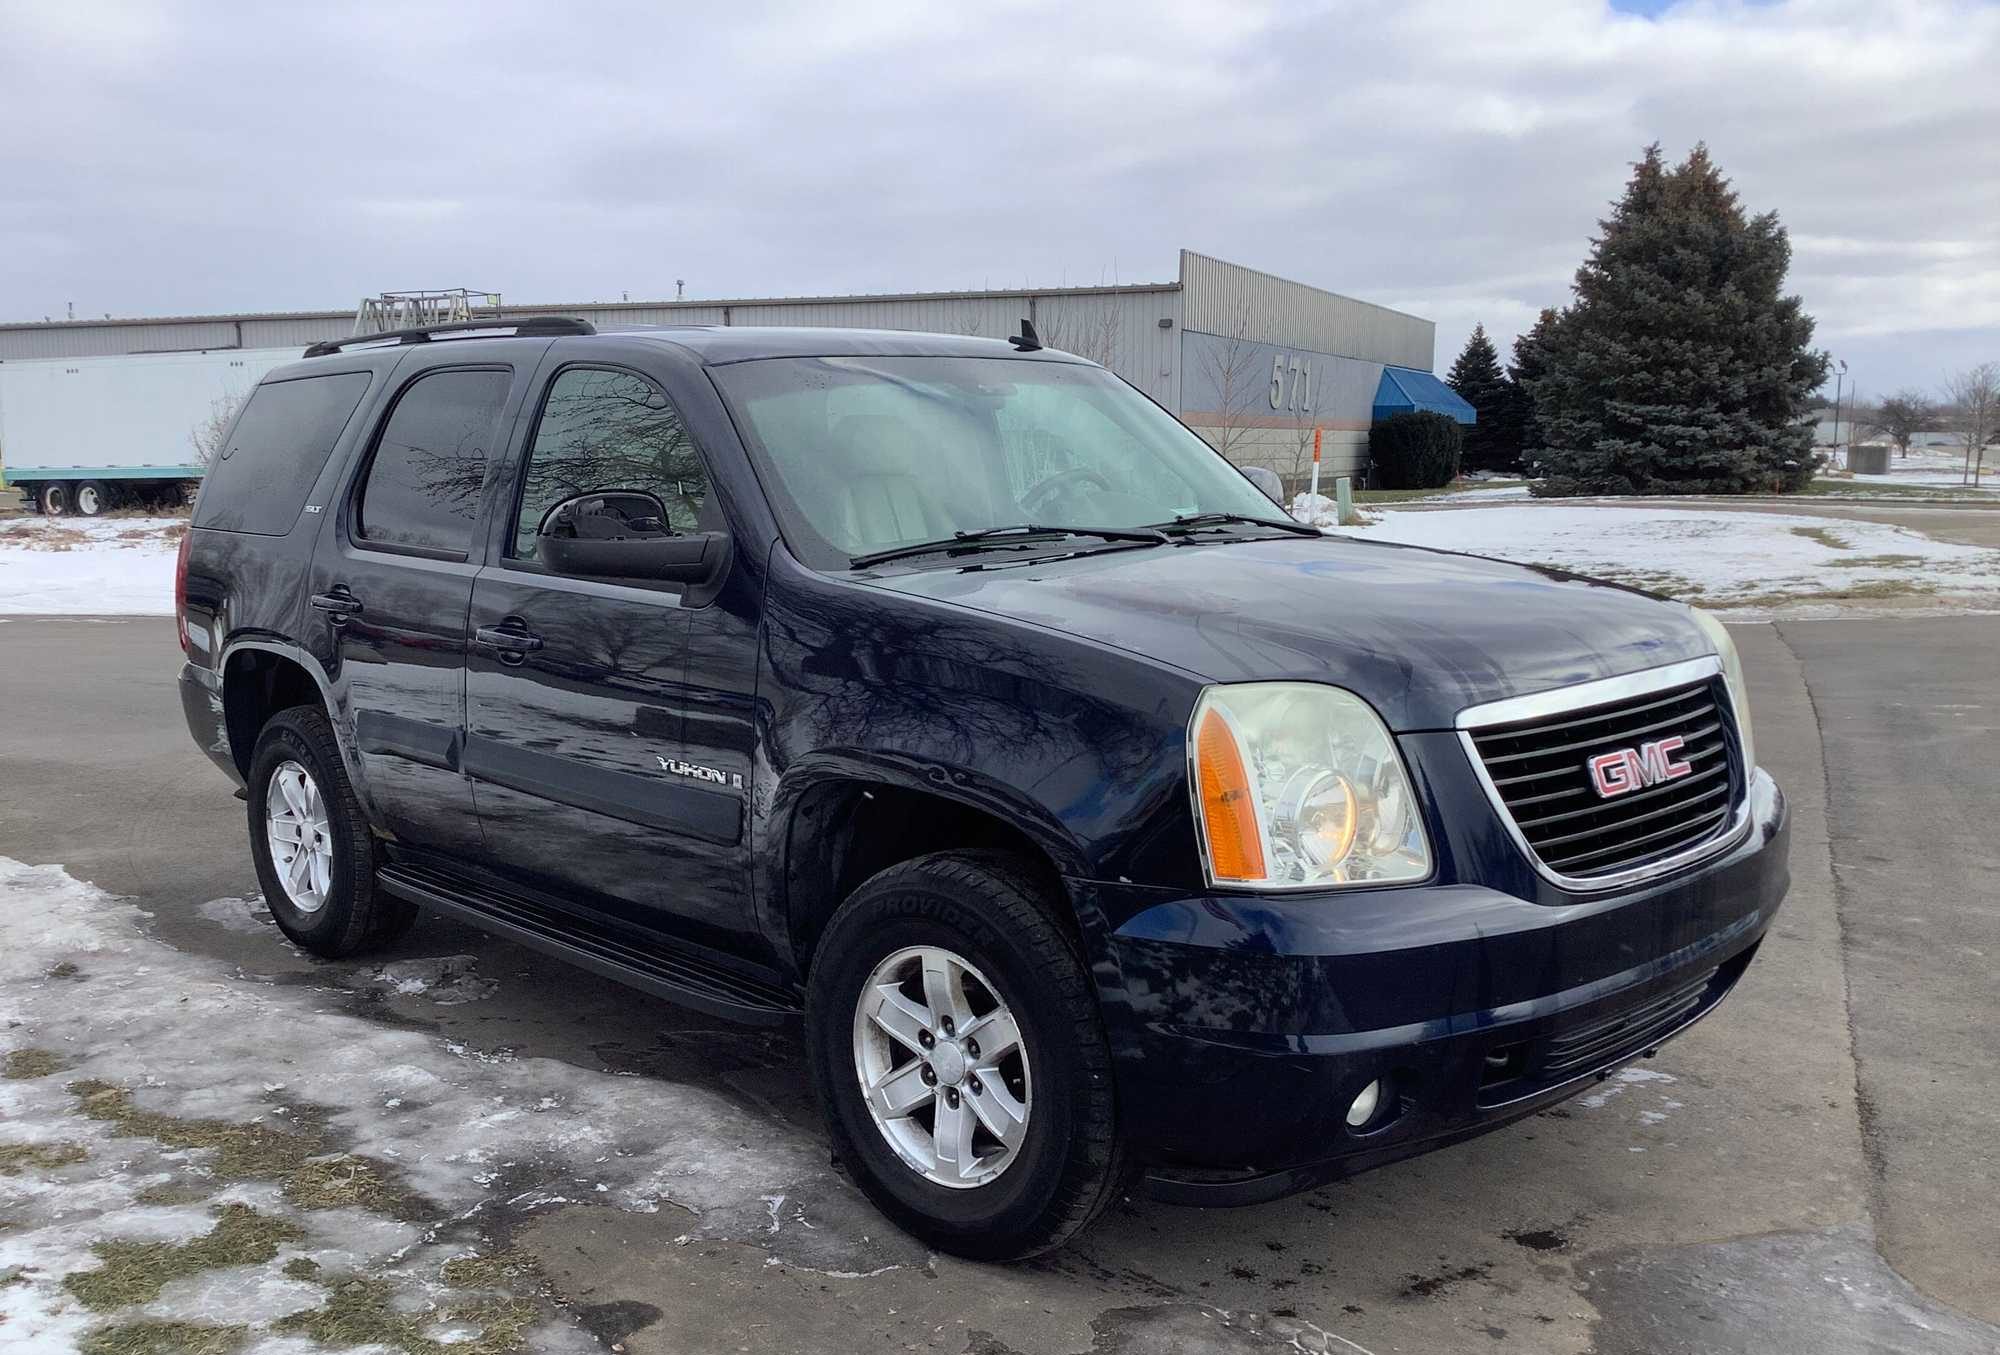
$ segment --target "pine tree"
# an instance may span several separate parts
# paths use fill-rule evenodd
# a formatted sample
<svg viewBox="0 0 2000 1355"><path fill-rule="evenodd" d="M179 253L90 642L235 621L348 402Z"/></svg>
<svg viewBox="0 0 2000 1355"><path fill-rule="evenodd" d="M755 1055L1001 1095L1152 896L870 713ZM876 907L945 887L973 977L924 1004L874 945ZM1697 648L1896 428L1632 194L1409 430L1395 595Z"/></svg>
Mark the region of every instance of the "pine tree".
<svg viewBox="0 0 2000 1355"><path fill-rule="evenodd" d="M1575 279L1575 298L1540 346L1546 369L1529 383L1538 435L1528 457L1539 464L1538 494L1797 491L1807 485L1816 466L1807 401L1826 376L1829 358L1809 346L1814 324L1797 297L1780 294L1791 253L1788 238L1774 212L1746 218L1735 194L1700 144L1679 167L1667 168L1656 143L1648 149Z"/></svg>
<svg viewBox="0 0 2000 1355"><path fill-rule="evenodd" d="M1540 380L1547 370L1545 350L1552 339L1559 317L1555 308L1543 308L1531 329L1515 337L1508 371L1517 406L1524 469L1535 472L1527 450L1540 447L1543 442L1535 416L1534 383Z"/></svg>
<svg viewBox="0 0 2000 1355"><path fill-rule="evenodd" d="M1463 467L1467 470L1505 471L1517 466L1521 449L1518 420L1511 385L1500 366L1497 352L1482 324L1478 324L1448 373L1447 384L1476 410L1477 422L1464 430Z"/></svg>

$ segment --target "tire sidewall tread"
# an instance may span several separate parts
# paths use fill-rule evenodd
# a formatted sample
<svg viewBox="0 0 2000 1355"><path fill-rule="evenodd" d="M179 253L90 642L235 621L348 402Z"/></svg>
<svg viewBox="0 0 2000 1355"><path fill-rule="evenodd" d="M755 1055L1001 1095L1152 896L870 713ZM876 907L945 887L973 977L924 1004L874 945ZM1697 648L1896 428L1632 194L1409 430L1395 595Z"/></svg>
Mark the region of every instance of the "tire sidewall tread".
<svg viewBox="0 0 2000 1355"><path fill-rule="evenodd" d="M808 987L807 1020L809 1062L837 1157L872 1201L902 1227L943 1250L982 1260L1020 1259L1058 1248L1088 1226L1125 1184L1124 1152L1117 1130L1109 1048L1084 960L1054 910L1062 905L1014 857L998 851L941 852L892 866L862 884L837 911L816 946ZM896 1157L869 1117L858 1090L852 1055L852 1021L860 984L881 959L904 945L928 943L950 946L1002 987L1029 1040L1035 1105L1022 1156L991 1184L962 1192L924 1182Z"/></svg>
<svg viewBox="0 0 2000 1355"><path fill-rule="evenodd" d="M326 958L338 958L383 945L406 929L416 910L379 893L375 887L376 846L365 814L349 782L330 720L315 708L300 706L281 710L266 723L259 735L248 775L248 822L254 864L268 909L284 934L301 948ZM303 915L289 903L270 853L265 828L266 802L273 770L284 761L297 761L311 773L326 807L335 849L327 901L315 914Z"/></svg>

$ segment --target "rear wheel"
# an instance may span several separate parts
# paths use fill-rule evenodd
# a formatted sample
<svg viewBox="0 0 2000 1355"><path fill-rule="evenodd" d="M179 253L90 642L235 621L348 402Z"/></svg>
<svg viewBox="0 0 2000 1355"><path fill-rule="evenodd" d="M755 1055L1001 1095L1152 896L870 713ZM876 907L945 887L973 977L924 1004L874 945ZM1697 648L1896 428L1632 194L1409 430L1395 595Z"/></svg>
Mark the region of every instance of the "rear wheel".
<svg viewBox="0 0 2000 1355"><path fill-rule="evenodd" d="M66 482L50 482L40 486L36 494L36 503L43 515L53 518L67 516L73 511L73 499L70 487Z"/></svg>
<svg viewBox="0 0 2000 1355"><path fill-rule="evenodd" d="M329 959L386 946L407 930L417 914L414 906L375 889L376 844L341 763L331 724L319 709L302 706L279 711L260 732L249 774L248 816L253 858L267 905L284 935L303 948Z"/></svg>
<svg viewBox="0 0 2000 1355"><path fill-rule="evenodd" d="M110 494L105 485L98 481L86 480L77 485L74 494L74 507L77 516L94 517L103 514L110 506Z"/></svg>
<svg viewBox="0 0 2000 1355"><path fill-rule="evenodd" d="M1124 1178L1106 1040L1085 966L1053 911L1061 905L1016 860L1001 853L967 852L930 855L888 869L863 884L832 918L815 952L808 990L808 1040L816 1082L837 1154L875 1204L902 1227L941 1250L981 1259L1016 1259L1056 1248L1083 1230L1114 1197Z"/></svg>

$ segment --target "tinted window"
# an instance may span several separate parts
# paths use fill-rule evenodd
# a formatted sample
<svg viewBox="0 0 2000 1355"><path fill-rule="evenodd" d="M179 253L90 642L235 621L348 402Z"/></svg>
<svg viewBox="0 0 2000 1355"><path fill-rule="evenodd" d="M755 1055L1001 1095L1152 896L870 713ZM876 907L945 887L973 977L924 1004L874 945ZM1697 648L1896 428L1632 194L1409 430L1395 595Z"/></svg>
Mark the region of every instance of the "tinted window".
<svg viewBox="0 0 2000 1355"><path fill-rule="evenodd" d="M536 530L549 508L575 495L608 490L641 490L657 495L666 506L669 524L676 533L695 530L708 493L708 481L679 413L659 389L635 374L602 369L572 368L561 372L549 387L527 463L514 536L513 555L523 560L536 558Z"/></svg>
<svg viewBox="0 0 2000 1355"><path fill-rule="evenodd" d="M399 398L380 435L358 506L358 536L372 542L456 552L468 551L490 454L499 434L499 422L512 376L506 371L449 371L434 373L418 379Z"/></svg>
<svg viewBox="0 0 2000 1355"><path fill-rule="evenodd" d="M356 372L267 383L257 387L236 422L219 457L207 473L193 524L198 527L272 535L286 534L296 522L313 485L370 382L369 374Z"/></svg>

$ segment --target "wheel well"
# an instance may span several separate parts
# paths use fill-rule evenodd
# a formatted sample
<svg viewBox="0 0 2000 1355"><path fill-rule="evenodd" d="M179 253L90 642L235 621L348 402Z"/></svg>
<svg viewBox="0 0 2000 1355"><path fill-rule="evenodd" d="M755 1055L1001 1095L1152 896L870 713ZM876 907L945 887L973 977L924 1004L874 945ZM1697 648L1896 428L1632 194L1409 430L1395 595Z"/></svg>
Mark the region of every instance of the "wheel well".
<svg viewBox="0 0 2000 1355"><path fill-rule="evenodd" d="M803 795L792 816L785 858L783 885L793 953L803 971L832 912L862 883L886 868L934 852L958 849L999 849L1016 857L1043 883L1052 899L1065 899L1060 872L1048 853L1025 832L993 814L933 794L880 784L837 782L817 786ZM1067 904L1055 910L1058 921L1080 941L1080 931Z"/></svg>
<svg viewBox="0 0 2000 1355"><path fill-rule="evenodd" d="M233 757L240 772L247 777L256 741L264 725L280 710L301 705L318 705L321 701L320 689L304 667L281 655L259 650L241 650L229 658L224 671L224 701L226 725Z"/></svg>

